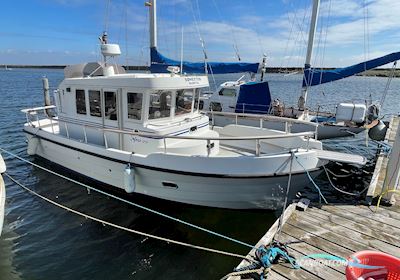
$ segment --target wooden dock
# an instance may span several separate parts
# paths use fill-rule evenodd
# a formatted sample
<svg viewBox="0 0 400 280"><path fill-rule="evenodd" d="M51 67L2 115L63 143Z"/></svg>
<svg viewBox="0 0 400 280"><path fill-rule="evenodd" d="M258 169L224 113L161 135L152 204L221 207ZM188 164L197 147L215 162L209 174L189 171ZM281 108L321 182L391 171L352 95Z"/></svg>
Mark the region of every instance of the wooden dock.
<svg viewBox="0 0 400 280"><path fill-rule="evenodd" d="M400 169L399 171L400 166L399 162L400 152L400 117L396 116L391 119L387 132L385 137L384 144L393 148L389 156L383 148L377 156L375 168L367 195L367 200L370 204L373 198L378 196L389 189L395 188L399 189L400 179L399 181ZM383 197L394 202L395 202L396 194L392 193L389 193Z"/></svg>
<svg viewBox="0 0 400 280"><path fill-rule="evenodd" d="M283 214L282 231L277 235L279 221L278 219L257 244L256 248L262 245L268 245L274 240L287 244L289 254L299 260L310 254L327 254L337 257L346 259L354 253L363 250L371 250L380 251L400 258L400 200L392 193L384 194L387 189L399 189L400 133L400 117L393 117L384 142L392 147L390 154L382 152L377 156L376 166L367 195L371 203L378 196L383 194L393 205L389 207L375 206L335 204L337 205L310 206L304 211L296 210L296 203L291 204ZM281 263L272 265L266 279L345 279L345 265L333 265L320 259L311 259L315 265L304 265L299 269L292 268L289 263ZM248 276L231 276L229 280L246 279L255 279ZM243 260L236 268L242 268L250 265L247 260ZM254 249L247 254L247 259L256 259Z"/></svg>
<svg viewBox="0 0 400 280"><path fill-rule="evenodd" d="M385 252L400 258L400 207L380 208L375 213L375 207L340 205L327 205L320 208L310 207L305 212L295 210L295 204L291 204L285 214L287 219L277 240L288 244L289 253L298 260L307 255L314 254L327 254L346 259L355 252L363 250L373 250ZM294 269L287 263L273 265L267 279L345 279L345 266L328 266L316 259L321 265L300 267L300 269ZM260 241L257 246L270 243L275 235L277 227L277 222ZM248 262L244 260L238 267L248 266ZM248 257L254 257L254 250L249 253ZM230 279L241 279L238 277L232 277Z"/></svg>

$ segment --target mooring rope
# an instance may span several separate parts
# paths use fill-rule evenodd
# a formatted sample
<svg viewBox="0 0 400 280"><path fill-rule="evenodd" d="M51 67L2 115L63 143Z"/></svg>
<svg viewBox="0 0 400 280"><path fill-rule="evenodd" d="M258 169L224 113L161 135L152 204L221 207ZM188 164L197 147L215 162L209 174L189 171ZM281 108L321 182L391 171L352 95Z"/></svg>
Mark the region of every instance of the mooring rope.
<svg viewBox="0 0 400 280"><path fill-rule="evenodd" d="M132 233L155 239L166 242L191 248L220 254L228 256L235 257L242 259L246 259L246 256L241 255L229 252L219 250L205 247L183 242L178 241L158 236L146 233L125 227L103 220L81 212L73 209L61 204L54 201L38 193L27 187L15 179L10 175L8 173L4 173L5 176L25 190L34 195L44 200L49 203L54 205L67 211L99 223Z"/></svg>
<svg viewBox="0 0 400 280"><path fill-rule="evenodd" d="M335 190L344 194L346 194L352 196L359 196L367 190L368 190L369 186L369 185L362 190L362 191L354 193L348 192L340 189L334 185L329 175L327 168L324 165L323 167L324 169L327 177L330 184Z"/></svg>
<svg viewBox="0 0 400 280"><path fill-rule="evenodd" d="M317 184L315 182L312 178L308 170L302 165L298 159L298 158L296 155L295 158L298 164L303 168L307 175L310 181L317 190L319 194L320 198L321 201L321 197L323 199L326 204L328 204L327 200L326 200Z"/></svg>
<svg viewBox="0 0 400 280"><path fill-rule="evenodd" d="M0 150L24 162L41 169L52 174L69 181L94 191L110 197L116 199L120 201L139 208L163 217L186 225L191 227L205 232L210 234L233 242L239 244L243 245L250 248L255 248L255 246L249 244L241 241L219 233L207 229L185 221L155 210L127 200L100 190L63 175L34 163L19 156L0 147Z"/></svg>
<svg viewBox="0 0 400 280"><path fill-rule="evenodd" d="M337 174L332 171L324 166L324 167L328 173L329 172L332 175L338 178L346 178L351 176L354 175L350 173L348 174Z"/></svg>

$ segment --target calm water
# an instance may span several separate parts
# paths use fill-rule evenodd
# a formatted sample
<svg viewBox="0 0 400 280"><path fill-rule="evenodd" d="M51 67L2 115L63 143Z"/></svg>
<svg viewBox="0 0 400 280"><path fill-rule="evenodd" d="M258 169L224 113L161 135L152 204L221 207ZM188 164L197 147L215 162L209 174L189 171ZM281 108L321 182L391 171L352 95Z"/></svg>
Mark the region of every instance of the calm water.
<svg viewBox="0 0 400 280"><path fill-rule="evenodd" d="M32 196L6 178L7 195L5 228L0 239L0 279L190 279L218 279L230 271L238 263L238 259L213 254L156 241L101 225L66 212ZM153 234L173 239L242 254L246 254L248 249L217 238L124 204L95 193L88 195L85 189L3 154L10 174L32 189L72 208L111 222ZM24 108L43 105L41 78L45 74L54 89L63 77L63 72L55 70L20 70L0 71L0 146L28 159L44 165L49 164L26 155L26 141L21 131L26 117L19 111ZM136 202L146 205L187 221L250 243L255 243L276 219L277 213L268 211L234 211L191 206L140 197L132 199ZM371 78L355 77L311 91L310 103L315 107L322 103L331 103L352 98L366 99L371 95L375 100L380 98L386 82L385 78ZM268 75L272 94L289 103L296 104L301 78L297 75L284 77L280 75ZM365 137L360 135L355 138L330 140L326 143L327 147L362 154L372 158L373 150L365 147ZM346 190L359 190L365 187L367 176L351 167L343 167L334 164L330 167L339 172L344 168L355 173L351 180L335 182ZM385 113L397 113L400 104L396 92L400 85L400 80L393 80L386 102ZM320 176L317 181L329 201L352 201L331 190L326 183L324 176ZM313 189L309 188L304 192L314 200L318 197ZM217 82L233 79L237 76L216 76ZM366 166L366 171L371 170L371 166Z"/></svg>

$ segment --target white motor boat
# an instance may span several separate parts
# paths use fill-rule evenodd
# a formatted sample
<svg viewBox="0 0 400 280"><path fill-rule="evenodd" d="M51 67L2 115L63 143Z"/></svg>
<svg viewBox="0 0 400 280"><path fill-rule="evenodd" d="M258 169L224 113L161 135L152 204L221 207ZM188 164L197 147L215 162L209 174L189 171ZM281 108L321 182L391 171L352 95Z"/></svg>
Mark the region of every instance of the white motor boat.
<svg viewBox="0 0 400 280"><path fill-rule="evenodd" d="M54 93L56 105L49 105L48 84L44 83L46 106L37 108L25 109L27 120L24 129L28 142L28 154L36 155L104 184L124 190L128 193L137 193L168 200L198 205L237 209L247 209L254 208L275 209L281 206L286 193L288 178L291 173L291 195L305 187L309 181L307 173L314 177L320 173L320 168L332 158L332 153L323 151L321 142L311 138L315 132L293 133L233 124L222 127L210 126L208 117L198 110L200 90L209 86L207 76L188 76L179 74L179 69L171 68L169 74L127 73L120 67L107 63L107 57L120 55L119 45L102 43L101 48L106 62L70 66L65 69L65 78ZM365 158L334 153L333 158L343 161L363 163Z"/></svg>
<svg viewBox="0 0 400 280"><path fill-rule="evenodd" d="M1 174L5 172L6 170L6 165L0 153L0 235L1 235L3 227L5 212L5 203L6 193L4 181Z"/></svg>

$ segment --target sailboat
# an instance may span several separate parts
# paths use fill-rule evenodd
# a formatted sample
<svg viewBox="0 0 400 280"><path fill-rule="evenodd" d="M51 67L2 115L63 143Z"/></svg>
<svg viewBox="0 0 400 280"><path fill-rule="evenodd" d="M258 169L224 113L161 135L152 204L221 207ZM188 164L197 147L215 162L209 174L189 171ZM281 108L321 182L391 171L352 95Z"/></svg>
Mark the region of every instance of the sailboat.
<svg viewBox="0 0 400 280"><path fill-rule="evenodd" d="M266 121L263 127L280 130L285 130L284 118L295 118L303 121L295 124L290 128L292 132L303 132L309 130L311 124L318 124L318 136L319 140L339 137L352 136L365 130L365 124L375 119L376 105L363 103L345 102L337 104L335 112L312 111L307 106L309 88L318 85L345 78L363 72L400 59L400 52L394 53L375 59L347 67L330 70L323 70L312 68L310 64L312 55L320 1L313 0L313 6L304 71L302 89L297 108L293 106L287 107L277 98L273 98L267 81L264 81L265 66L265 57L258 68L261 73L261 81L247 80L243 76L238 80L225 82L220 85L216 92L208 92L202 96L201 105L204 111L208 112L215 125L225 125L233 123L245 123L246 125L259 126L258 119L265 115L273 115L277 117L274 122ZM180 62L166 58L157 52L156 55L152 55L152 63L159 63L166 67L170 65L179 65ZM242 72L256 73L258 69L253 65L247 64ZM190 63L183 62L183 66L189 73L193 73ZM201 67L201 63L197 63L197 67ZM279 123L279 118L283 119Z"/></svg>
<svg viewBox="0 0 400 280"><path fill-rule="evenodd" d="M186 75L181 73L179 67L167 66L168 73L126 73L118 65L110 63L110 59L121 54L119 45L109 43L102 35L100 48L104 58L103 62L67 66L64 71L65 77L54 94L56 105L49 104L48 81L44 79L45 106L25 109L27 123L23 126L28 141L27 154L39 156L114 189L172 201L205 206L236 209L275 209L282 206L286 193L287 181L292 177L290 197L305 187L310 179L320 174L321 168L331 160L364 164L365 158L358 156L348 155L323 150L321 142L313 138L314 132L292 133L241 125L211 126L208 117L199 111L199 96L202 89L209 87L208 77L204 75ZM150 45L153 50L157 47L156 24L156 0L149 1L150 10ZM299 120L291 119L287 123L295 123ZM49 110L56 110L55 115Z"/></svg>

